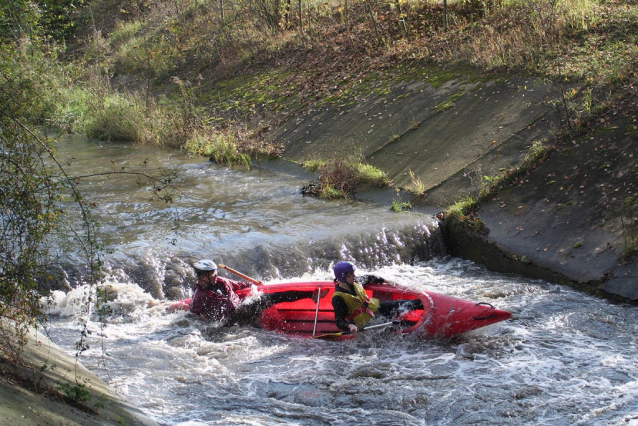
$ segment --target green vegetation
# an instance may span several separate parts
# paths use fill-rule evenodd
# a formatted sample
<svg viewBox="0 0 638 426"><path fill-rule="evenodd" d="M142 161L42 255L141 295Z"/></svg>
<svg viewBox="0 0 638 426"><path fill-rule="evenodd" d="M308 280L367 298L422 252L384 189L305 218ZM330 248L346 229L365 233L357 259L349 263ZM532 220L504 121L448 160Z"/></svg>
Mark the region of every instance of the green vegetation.
<svg viewBox="0 0 638 426"><path fill-rule="evenodd" d="M315 172L319 170L324 166L325 166L327 162L323 160L320 160L314 159L312 160L308 160L302 163L303 167L312 172Z"/></svg>
<svg viewBox="0 0 638 426"><path fill-rule="evenodd" d="M233 135L220 133L207 136L197 133L186 143L184 148L190 152L208 156L217 163L233 165L234 164L243 165L250 170L252 167L251 157L247 154L240 152L241 148L237 140Z"/></svg>
<svg viewBox="0 0 638 426"><path fill-rule="evenodd" d="M319 198L328 199L347 198L349 194L345 190L336 188L330 184L326 184L321 186L318 194Z"/></svg>
<svg viewBox="0 0 638 426"><path fill-rule="evenodd" d="M525 168L529 168L533 167L546 160L550 152L552 152L555 148L546 144L546 142L540 141L534 141L532 145L526 154L522 166Z"/></svg>
<svg viewBox="0 0 638 426"><path fill-rule="evenodd" d="M426 193L426 186L422 179L418 177L410 170L409 171L412 183L408 188L415 196L420 197L424 197Z"/></svg>
<svg viewBox="0 0 638 426"><path fill-rule="evenodd" d="M468 196L450 206L447 211L447 214L460 220L464 220L466 216L472 212L478 205L477 199L476 201L472 196Z"/></svg>
<svg viewBox="0 0 638 426"><path fill-rule="evenodd" d="M84 403L89 401L93 398L90 393L86 388L86 384L70 383L64 383L59 385L60 389L68 399L78 403Z"/></svg>
<svg viewBox="0 0 638 426"><path fill-rule="evenodd" d="M275 121L311 108L326 106L343 109L374 96L387 94L397 82L423 81L436 88L461 76L474 75L470 80L479 81L483 72L512 70L527 72L579 85L579 89L566 89L564 99L554 106L567 116L569 126L575 129L611 104L598 98L610 89L635 86L638 51L635 27L638 19L635 5L593 0L479 2L462 0L448 2L447 17L436 1L370 4L371 10L333 0L326 2L312 1L290 10L278 2L259 2L259 8L244 0L225 1L223 10L213 0L186 0L147 2L91 1L17 0L1 11L0 40L47 39L66 40L69 47L59 65L51 74L58 78L50 97L56 100L49 123L66 131L81 132L105 140L129 140L188 149L208 156L203 140L235 140L236 154L219 156L232 164L246 164L246 156L273 157L282 152L251 130L257 120ZM452 106L457 93L437 107L443 110ZM241 128L246 137L235 137Z"/></svg>
<svg viewBox="0 0 638 426"><path fill-rule="evenodd" d="M358 190L362 188L381 187L388 185L389 181L386 174L375 167L366 163L361 156L352 155L344 157L336 158L329 161L315 160L305 162L303 166L310 170L319 172L320 176L316 185L312 185L312 188L305 193L308 195L314 195L326 199L349 198Z"/></svg>
<svg viewBox="0 0 638 426"><path fill-rule="evenodd" d="M95 94L87 94L92 68L84 70L76 65L62 63L59 58L60 50L51 40L55 33L50 26L52 21L37 13L32 16L20 17L14 14L13 6L35 6L28 2L14 2L0 9L0 127L0 205L3 220L0 226L0 315L14 321L0 323L0 351L13 360L21 350L10 342L13 334L22 342L28 328L46 319L39 301L53 279L50 267L62 263L68 254L72 254L76 267L80 269L86 283L93 287L99 285L101 274L101 254L103 250L98 233L99 225L92 218L92 205L82 195L82 184L95 176L71 176L56 156L56 140L40 131L44 127L81 128L93 118L86 107L97 100L119 98L120 93L105 91ZM170 171L130 170L113 170L111 174L133 176L140 184L151 183L154 197L167 201L172 200L172 192L166 190L174 176ZM88 303L97 305L96 313L103 312L101 298L90 296ZM77 346L79 352L87 348L85 339L88 335L84 329ZM83 76L85 86L79 83ZM27 26L22 18L29 19ZM11 327L10 332L2 327Z"/></svg>
<svg viewBox="0 0 638 426"><path fill-rule="evenodd" d="M483 176L483 180L478 195L478 201L471 198L467 198L457 203L448 209L448 213L450 213L457 219L463 221L469 218L471 228L482 228L481 219L473 215L466 214L471 211L476 211L480 202L488 200L494 196L497 192L505 189L510 186L521 185L524 181L524 177L527 172L546 160L550 152L556 149L541 141L535 141L529 149L525 156L523 161L520 166L513 169L501 169L498 175L492 176ZM479 222L478 226L472 222ZM468 206L466 205L474 203L474 205Z"/></svg>
<svg viewBox="0 0 638 426"><path fill-rule="evenodd" d="M2 229L0 240L0 316L16 319L16 333L20 336L43 315L39 305L38 283L47 280L46 269L52 250L50 238L58 233L62 214L60 203L65 197L74 197L80 204L84 218L88 220L88 211L77 193L67 191L73 188L72 183L58 170L44 165L46 160L55 154L55 148L52 141L39 135L29 124L49 115L49 106L44 98L38 97L38 91L46 82L37 78L37 69L27 73L20 65L20 54L9 45L4 45L0 51L0 140L0 204L2 211ZM88 223L86 237L87 246L91 246L94 239L94 228ZM0 333L0 350L10 349L4 344L4 333ZM89 264L95 265L94 258Z"/></svg>
<svg viewBox="0 0 638 426"><path fill-rule="evenodd" d="M72 34L75 25L79 16L79 12L85 4L85 0L12 0L3 2L0 8L0 44L23 39L41 40L46 39L53 39L59 42L63 41Z"/></svg>
<svg viewBox="0 0 638 426"><path fill-rule="evenodd" d="M412 203L403 201L401 196L401 192L399 188L395 188L396 194L396 196L391 206L390 210L391 210L395 212L402 212L406 210L411 210L412 208Z"/></svg>
<svg viewBox="0 0 638 426"><path fill-rule="evenodd" d="M529 170L534 168L546 160L551 152L555 150L555 147L547 145L544 141L535 141L527 152L521 165L513 169L508 170L504 169L500 170L498 175L494 176L483 176L483 182L479 191L479 200L487 200L500 190L513 185L522 184L523 177ZM553 180L550 184L555 183Z"/></svg>
<svg viewBox="0 0 638 426"><path fill-rule="evenodd" d="M607 104L596 99L603 86L627 86L636 82L636 10L632 5L584 0L482 3L470 1L449 1L447 18L436 1L371 4L371 11L338 1L310 2L289 10L276 2L260 2L256 9L244 0L227 1L221 10L213 0L190 1L126 2L98 0L89 3L64 1L38 0L39 9L27 7L33 3L23 0L3 10L5 18L0 33L4 39L18 41L26 35L40 39L46 37L67 38L72 51L64 57L76 59L53 73L66 78L64 89L53 94L59 101L51 124L106 140L126 139L169 146L200 145L201 139L247 127L250 137L237 139L240 163L244 163L241 154L253 155L254 139L247 122L258 116L274 120L318 105L345 108L372 96L387 94L393 84L420 80L437 87L466 73L476 74L495 69L521 70L569 82L579 81L583 89L564 94L570 121L575 126ZM128 77L127 89L112 83L118 77ZM263 151L276 156L280 149L262 146ZM455 95L438 107L450 108ZM370 13L383 19L371 20ZM67 37L73 29L75 38Z"/></svg>
<svg viewBox="0 0 638 426"><path fill-rule="evenodd" d="M457 92L450 96L447 100L440 104L435 106L434 110L437 112L442 112L446 110L451 109L454 105L454 101L459 98L463 96L465 94L462 92Z"/></svg>
<svg viewBox="0 0 638 426"><path fill-rule="evenodd" d="M486 231L485 224L476 213L479 205L478 201L471 196L467 196L446 209L443 215L447 218L450 218L460 223L466 228L478 233L485 233Z"/></svg>
<svg viewBox="0 0 638 426"><path fill-rule="evenodd" d="M411 192L417 197L421 197L425 196L426 192L426 186L422 179L417 176L412 170L409 170L411 181L411 185L407 189Z"/></svg>
<svg viewBox="0 0 638 426"><path fill-rule="evenodd" d="M355 164L356 174L361 186L370 187L381 187L386 186L389 182L389 180L386 173L371 165L366 163L361 160Z"/></svg>
<svg viewBox="0 0 638 426"><path fill-rule="evenodd" d="M392 203L391 210L395 212L401 212L403 211L412 209L412 204L408 202L404 202L399 200L397 200Z"/></svg>
<svg viewBox="0 0 638 426"><path fill-rule="evenodd" d="M565 90L563 99L553 106L565 116L571 132L576 132L614 101L600 96L636 84L638 14L634 5L592 0L479 2L450 0L447 17L436 1L389 3L372 2L369 10L335 0L305 3L299 8L288 9L278 2L259 2L257 9L244 0L225 1L223 10L212 0L185 0L149 2L117 2L113 0L95 0L82 9L76 27L86 43L73 45L76 70L72 73L86 75L90 66L93 77L80 90L76 84L69 93L74 102L65 102L52 123L71 122L65 128L106 140L127 139L182 148L226 164L250 167L250 157L272 158L283 151L252 129L289 118L313 108L331 107L342 110L379 95L388 94L395 83L421 81L436 87L463 76L467 84L514 71L548 77L578 87ZM333 197L349 184L330 183L326 196ZM439 105L438 110L450 109L461 90ZM131 82L122 87L112 83L117 79Z"/></svg>

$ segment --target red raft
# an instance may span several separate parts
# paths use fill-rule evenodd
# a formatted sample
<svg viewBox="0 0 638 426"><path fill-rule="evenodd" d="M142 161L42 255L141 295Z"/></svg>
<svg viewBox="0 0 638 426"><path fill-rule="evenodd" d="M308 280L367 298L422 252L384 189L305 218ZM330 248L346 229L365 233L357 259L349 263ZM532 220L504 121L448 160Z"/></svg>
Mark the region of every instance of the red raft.
<svg viewBox="0 0 638 426"><path fill-rule="evenodd" d="M365 287L367 293L370 297L379 299L381 302L395 300L420 299L425 309L412 311L401 317L399 331L403 333L412 333L420 337L437 338L447 338L509 319L513 315L506 311L496 309L488 303L477 303L428 291L419 292L404 288L380 284L372 284ZM347 337L335 324L331 300L334 292L334 283L330 281L319 281L315 282L296 282L255 286L260 292L269 293L292 291L329 291L318 301L307 298L295 301L275 304L262 312L259 319L260 325L265 329L306 337L316 337L333 334L338 334ZM189 299L172 304L169 309L188 309ZM250 294L251 288L237 292L242 296Z"/></svg>

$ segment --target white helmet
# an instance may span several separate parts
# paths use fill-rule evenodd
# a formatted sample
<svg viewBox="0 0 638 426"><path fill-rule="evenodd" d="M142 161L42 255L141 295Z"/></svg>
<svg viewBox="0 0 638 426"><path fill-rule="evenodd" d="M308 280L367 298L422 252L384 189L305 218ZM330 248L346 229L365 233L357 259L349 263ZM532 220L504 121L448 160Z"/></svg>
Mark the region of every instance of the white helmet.
<svg viewBox="0 0 638 426"><path fill-rule="evenodd" d="M207 260L201 260L193 264L193 266L196 270L205 271L213 271L218 269L218 268L214 261L206 259Z"/></svg>

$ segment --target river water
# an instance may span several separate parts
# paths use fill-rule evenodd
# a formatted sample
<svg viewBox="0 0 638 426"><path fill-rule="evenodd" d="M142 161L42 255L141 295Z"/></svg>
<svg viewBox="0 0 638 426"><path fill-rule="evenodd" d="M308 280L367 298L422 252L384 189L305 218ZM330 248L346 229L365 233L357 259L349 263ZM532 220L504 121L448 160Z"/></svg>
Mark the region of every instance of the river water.
<svg viewBox="0 0 638 426"><path fill-rule="evenodd" d="M113 251L104 257L109 271L105 284L112 299L107 327L101 328L94 313L87 313L88 287L69 270L70 292L56 291L50 299L47 332L51 339L73 355L82 320L89 318L91 348L80 355L81 362L161 425L521 425L638 425L638 364L635 359L638 330L638 307L614 304L557 285L518 276L492 273L471 262L446 256L435 220L419 213L391 213L389 207L366 202L326 201L302 197L299 190L310 178L302 173L267 170L232 170L175 152L123 144L102 144L72 137L60 142L59 158L74 157L72 173L83 174L146 162L151 166L170 166L178 170L182 198L171 206L149 201L148 190L117 178L84 180L82 186L98 204L96 212ZM188 296L195 279L189 263L200 258L212 258L268 283L314 279L331 279L330 266L339 259L354 260L360 273L374 273L414 289L429 290L496 306L514 313L511 320L444 341L417 340L382 330L369 330L353 340L340 342L296 338L253 328L226 327L204 322L184 312L166 313L166 301Z"/></svg>

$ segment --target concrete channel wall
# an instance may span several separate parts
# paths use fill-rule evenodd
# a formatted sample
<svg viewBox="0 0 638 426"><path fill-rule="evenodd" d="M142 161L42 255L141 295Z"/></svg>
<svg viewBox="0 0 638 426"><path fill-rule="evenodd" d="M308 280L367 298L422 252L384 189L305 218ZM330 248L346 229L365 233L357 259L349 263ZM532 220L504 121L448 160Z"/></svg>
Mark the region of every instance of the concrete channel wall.
<svg viewBox="0 0 638 426"><path fill-rule="evenodd" d="M574 139L557 143L554 136L568 117L561 108L565 88L555 83L529 77L502 77L478 82L462 76L435 88L426 81L396 84L386 95L361 98L346 108L319 107L299 112L269 133L269 138L284 144L284 159L296 162L356 153L364 156L369 163L386 172L397 187L408 189L416 177L427 191L425 197L407 199L418 209L425 211L442 210L469 195L476 197L487 179L520 166L536 141L557 147L543 163L504 187L492 199L482 203L479 214L489 232L485 236L469 235L462 227L446 225L449 252L506 272L516 272L574 286L611 299L629 302L638 302L637 260L625 256L635 250L638 232L636 214L627 203L638 194L635 162L637 141L635 117L612 113Z"/></svg>

